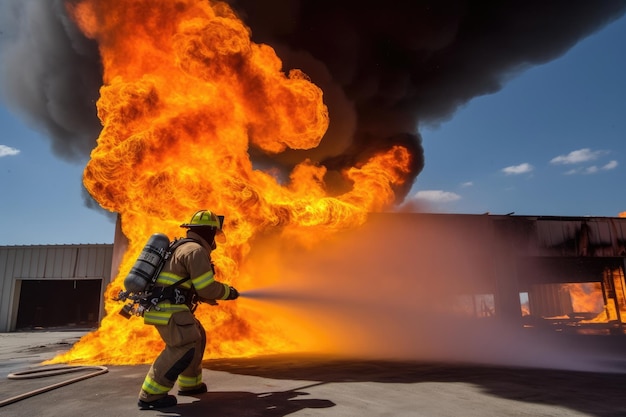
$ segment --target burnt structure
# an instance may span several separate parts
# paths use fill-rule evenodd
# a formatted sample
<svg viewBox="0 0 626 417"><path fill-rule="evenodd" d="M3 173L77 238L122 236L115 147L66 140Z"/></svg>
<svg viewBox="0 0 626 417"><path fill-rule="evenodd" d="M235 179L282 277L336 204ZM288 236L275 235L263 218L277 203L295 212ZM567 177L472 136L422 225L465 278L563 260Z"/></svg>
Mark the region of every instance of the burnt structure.
<svg viewBox="0 0 626 417"><path fill-rule="evenodd" d="M611 331L619 331L626 320L626 304L624 278L624 271L626 255L626 219L620 218L581 217L575 218L543 217L531 217L493 218L494 228L512 252L515 269L514 274L518 292L527 296L528 304L523 320L526 325L537 325L549 323L562 329L574 329L580 331L605 329Z"/></svg>
<svg viewBox="0 0 626 417"><path fill-rule="evenodd" d="M412 265L409 269L399 268L401 277L389 277L405 282L412 282L407 291L427 293L439 303L449 302L458 312L478 318L500 318L523 327L550 328L560 331L601 334L621 333L626 319L626 287L624 281L626 253L626 218L492 215L467 215L398 213L371 215L369 224L360 233L373 232L388 264L399 265Z"/></svg>

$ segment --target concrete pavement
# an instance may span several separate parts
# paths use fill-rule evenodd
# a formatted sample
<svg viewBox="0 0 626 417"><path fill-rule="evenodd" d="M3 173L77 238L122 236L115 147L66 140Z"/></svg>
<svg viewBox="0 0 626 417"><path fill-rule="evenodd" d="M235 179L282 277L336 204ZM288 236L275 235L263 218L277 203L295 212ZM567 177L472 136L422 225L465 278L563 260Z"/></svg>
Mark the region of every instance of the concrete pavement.
<svg viewBox="0 0 626 417"><path fill-rule="evenodd" d="M272 417L295 416L345 417L349 416L484 417L590 416L605 417L626 416L626 374L577 372L453 364L344 359L312 355L278 355L245 359L206 360L203 377L209 387L208 393L195 397L178 397L179 403L176 407L160 410L139 410L136 405L137 393L149 366L108 366L108 372L0 407L0 415L6 417L63 416L67 417L198 416L242 417L255 416ZM71 374L44 378L21 380L6 379L9 373L33 367L67 349L88 330L68 330L0 333L0 401L75 377Z"/></svg>

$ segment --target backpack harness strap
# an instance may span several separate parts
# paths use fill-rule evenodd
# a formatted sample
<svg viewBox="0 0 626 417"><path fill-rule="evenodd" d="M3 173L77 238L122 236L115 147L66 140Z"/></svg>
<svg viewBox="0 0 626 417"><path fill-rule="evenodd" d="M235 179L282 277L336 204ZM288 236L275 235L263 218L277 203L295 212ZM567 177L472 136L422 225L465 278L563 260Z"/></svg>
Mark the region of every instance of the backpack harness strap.
<svg viewBox="0 0 626 417"><path fill-rule="evenodd" d="M197 295L196 290L192 287L188 289L177 288L192 277L188 276L168 286L156 286L152 288L148 297L143 300L147 309L154 308L160 302L165 301L169 301L174 304L186 304L193 313L197 306ZM192 242L201 243L196 240L189 238L183 238L173 241L168 250L168 254L166 257L166 261L171 256L178 247L185 243Z"/></svg>

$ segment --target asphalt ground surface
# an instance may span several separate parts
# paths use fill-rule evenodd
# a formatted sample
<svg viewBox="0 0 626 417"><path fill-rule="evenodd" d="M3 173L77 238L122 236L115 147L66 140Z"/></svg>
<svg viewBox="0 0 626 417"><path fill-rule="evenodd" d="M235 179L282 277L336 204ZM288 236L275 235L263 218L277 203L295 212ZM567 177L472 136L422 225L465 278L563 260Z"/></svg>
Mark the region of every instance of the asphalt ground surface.
<svg viewBox="0 0 626 417"><path fill-rule="evenodd" d="M455 364L343 359L311 355L279 355L244 359L205 360L203 378L210 388L208 393L194 397L178 397L178 406L160 410L139 410L136 404L138 391L149 366L107 366L108 372L0 406L0 417L74 416L87 417L177 416L266 417L299 416L394 416L489 417L590 416L607 417L626 416L626 374L565 371ZM72 329L67 330L0 333L0 402L92 372L87 370L74 374L20 380L10 379L6 376L28 369L40 368L41 362L69 349L87 330Z"/></svg>

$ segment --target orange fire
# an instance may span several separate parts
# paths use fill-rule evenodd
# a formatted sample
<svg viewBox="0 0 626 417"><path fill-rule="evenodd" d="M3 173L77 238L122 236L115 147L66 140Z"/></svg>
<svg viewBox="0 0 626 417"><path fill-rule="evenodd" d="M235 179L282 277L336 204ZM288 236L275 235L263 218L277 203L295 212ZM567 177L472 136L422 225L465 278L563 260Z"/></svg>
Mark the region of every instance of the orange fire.
<svg viewBox="0 0 626 417"><path fill-rule="evenodd" d="M626 211L622 212L621 211L618 215L618 217L626 217Z"/></svg>
<svg viewBox="0 0 626 417"><path fill-rule="evenodd" d="M202 0L155 1L85 0L67 8L84 33L99 43L104 77L97 109L103 128L84 172L84 185L104 209L119 213L123 232L130 242L118 275L106 290L106 315L99 329L83 337L68 353L59 356L53 361L111 364L150 363L163 346L155 330L136 317L127 320L118 314L121 304L110 300L122 289L123 280L151 233L162 232L172 238L183 235L179 226L197 210L208 208L226 216L226 240L213 254L219 279L244 290L276 283L270 265L260 271L245 265L252 245L266 235L279 236L296 244L311 246L341 230L357 227L365 222L368 212L386 210L395 199L393 187L406 181L412 156L405 147L395 146L355 165L343 173L353 188L339 196L330 196L325 187L326 168L305 159L293 168L287 181L278 179L271 170L264 171L253 166L248 151L251 147L273 155L288 149L308 149L318 146L330 120L322 92L300 69L284 74L281 61L271 47L251 42L250 31L225 3ZM301 348L303 343L317 343L313 333L307 341L290 337L300 323L291 323L274 310L245 308L241 301L223 302L217 307L202 305L196 313L209 334L205 357L246 356Z"/></svg>

